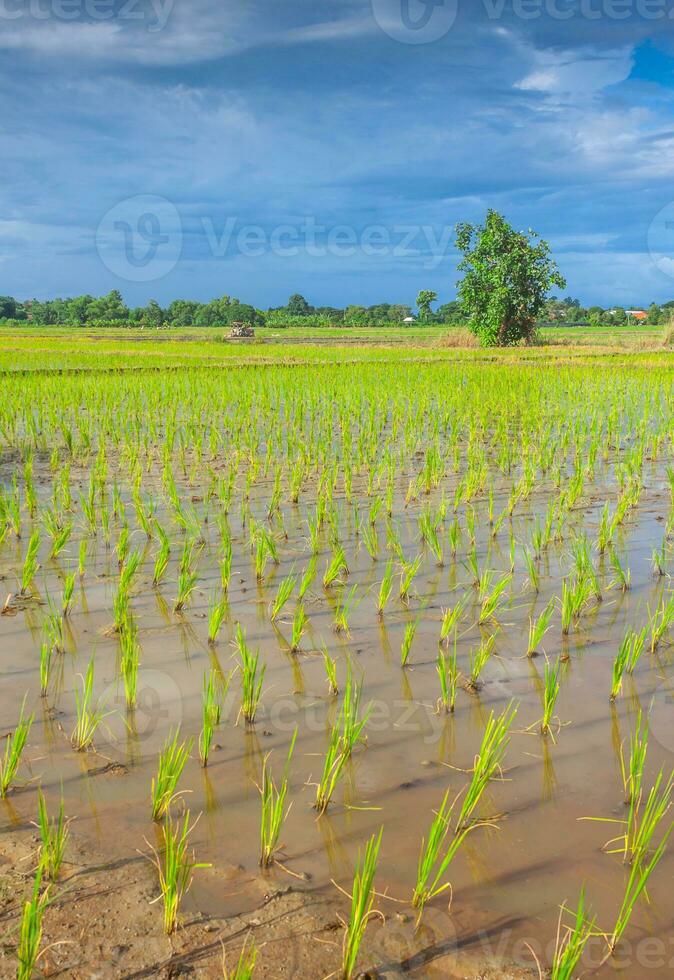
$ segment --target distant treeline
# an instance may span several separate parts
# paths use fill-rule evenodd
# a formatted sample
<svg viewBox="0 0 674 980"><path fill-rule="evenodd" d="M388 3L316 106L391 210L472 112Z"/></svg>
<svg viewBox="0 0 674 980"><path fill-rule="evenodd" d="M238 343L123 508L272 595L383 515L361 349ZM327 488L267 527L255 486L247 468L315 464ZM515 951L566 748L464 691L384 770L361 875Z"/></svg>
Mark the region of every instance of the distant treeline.
<svg viewBox="0 0 674 980"><path fill-rule="evenodd" d="M367 307L352 305L343 308L311 306L301 294L294 294L284 306L263 311L232 297L224 296L205 303L191 300L175 300L164 309L153 299L144 307L128 307L117 289L101 297L86 295L64 299L19 301L9 296L0 296L0 323L32 323L36 325L89 326L205 327L226 326L238 321L255 325L279 328L296 325L321 327L340 326L389 326L402 323L413 315L420 324L463 324L466 318L460 303L456 300L440 305L434 310L427 307L416 311L409 305L382 303ZM553 297L547 303L540 322L555 325L624 325L637 322L653 325L667 324L674 315L674 300L661 305L654 304L631 311L621 307L606 309L598 306L584 307L575 298L558 299Z"/></svg>

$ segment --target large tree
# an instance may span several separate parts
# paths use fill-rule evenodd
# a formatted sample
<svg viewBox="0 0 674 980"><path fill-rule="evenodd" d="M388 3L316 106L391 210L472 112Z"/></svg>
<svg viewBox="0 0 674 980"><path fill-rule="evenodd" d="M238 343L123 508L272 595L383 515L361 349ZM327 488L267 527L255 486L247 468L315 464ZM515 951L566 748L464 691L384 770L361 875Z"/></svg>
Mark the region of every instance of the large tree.
<svg viewBox="0 0 674 980"><path fill-rule="evenodd" d="M431 290L425 289L427 290L421 290L418 294L416 302L420 317L424 322L430 319L432 314L431 304L437 301L437 293Z"/></svg>
<svg viewBox="0 0 674 980"><path fill-rule="evenodd" d="M483 346L508 346L531 340L536 331L536 321L545 305L547 293L553 285L565 289L566 283L550 254L549 245L531 230L527 233L517 232L495 210L488 210L484 225L459 224L457 228L457 245L463 257L457 269L465 274L458 286L458 292L469 319L469 327Z"/></svg>

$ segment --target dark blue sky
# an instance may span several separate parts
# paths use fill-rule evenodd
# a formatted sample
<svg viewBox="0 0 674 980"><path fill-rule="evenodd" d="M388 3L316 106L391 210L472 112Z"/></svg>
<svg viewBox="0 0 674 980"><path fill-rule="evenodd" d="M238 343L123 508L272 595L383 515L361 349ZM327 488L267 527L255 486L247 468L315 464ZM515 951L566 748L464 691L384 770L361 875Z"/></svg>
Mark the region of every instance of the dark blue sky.
<svg viewBox="0 0 674 980"><path fill-rule="evenodd" d="M451 231L458 220L478 220L493 206L519 228L533 227L550 242L573 295L585 302L631 306L674 297L674 0L247 0L0 0L0 169L0 292L26 298L120 289L130 303L231 294L260 306L279 305L298 290L316 304L413 302L419 288L434 288L443 301L454 297L456 258Z"/></svg>

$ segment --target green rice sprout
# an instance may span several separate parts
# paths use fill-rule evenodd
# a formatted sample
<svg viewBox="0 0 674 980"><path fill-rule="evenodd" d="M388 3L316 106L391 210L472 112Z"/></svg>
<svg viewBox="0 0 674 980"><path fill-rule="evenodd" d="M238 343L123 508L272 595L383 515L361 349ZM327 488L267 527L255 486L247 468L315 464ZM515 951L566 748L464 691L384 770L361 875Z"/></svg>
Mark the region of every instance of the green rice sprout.
<svg viewBox="0 0 674 980"><path fill-rule="evenodd" d="M529 633L527 649L527 656L530 658L535 657L540 651L540 647L545 634L549 631L551 621L555 606L555 600L552 599L534 622L530 617L529 624Z"/></svg>
<svg viewBox="0 0 674 980"><path fill-rule="evenodd" d="M163 528L157 523L157 529L160 540L159 549L155 558L153 573L153 586L157 587L165 577L169 562L171 549L169 539Z"/></svg>
<svg viewBox="0 0 674 980"><path fill-rule="evenodd" d="M0 758L0 797L4 799L7 795L15 779L25 747L34 719L33 714L26 718L25 713L26 695L23 700L18 721L14 730L6 739L4 756Z"/></svg>
<svg viewBox="0 0 674 980"><path fill-rule="evenodd" d="M284 608L292 595L297 582L297 576L291 573L280 582L277 594L272 604L270 616L271 621L275 622L281 614Z"/></svg>
<svg viewBox="0 0 674 980"><path fill-rule="evenodd" d="M269 754L263 759L262 782L260 787L261 801L260 846L260 865L265 868L274 863L275 855L279 848L279 842L281 830L292 804L285 808L288 786L289 769L298 731L296 727L292 738L280 785L277 787L269 768Z"/></svg>
<svg viewBox="0 0 674 980"><path fill-rule="evenodd" d="M323 579L323 584L324 588L329 589L339 578L344 573L348 573L348 566L344 549L338 545L334 550L332 557L327 566Z"/></svg>
<svg viewBox="0 0 674 980"><path fill-rule="evenodd" d="M129 619L125 627L119 634L121 651L120 666L125 692L125 700L127 709L132 710L136 708L140 650L137 638L137 630L133 621Z"/></svg>
<svg viewBox="0 0 674 980"><path fill-rule="evenodd" d="M442 622L440 634L440 641L448 644L450 634L455 631L462 617L468 602L469 596L466 592L461 598L453 607L449 607L441 610L442 614Z"/></svg>
<svg viewBox="0 0 674 980"><path fill-rule="evenodd" d="M235 641L239 651L239 664L242 675L242 695L241 712L246 722L250 724L254 722L262 692L263 681L266 670L266 665L260 665L259 659L260 655L259 648L254 655L246 641L245 634L240 624L237 624Z"/></svg>
<svg viewBox="0 0 674 980"><path fill-rule="evenodd" d="M42 699L47 697L51 676L51 670L53 661L54 649L53 645L49 638L45 637L41 642L40 651L40 695Z"/></svg>
<svg viewBox="0 0 674 980"><path fill-rule="evenodd" d="M350 916L345 933L342 955L342 980L350 980L354 974L359 951L366 928L370 920L378 914L373 908L375 894L374 883L383 831L383 827L377 835L373 835L369 840L361 857L360 851L357 861L352 888Z"/></svg>
<svg viewBox="0 0 674 980"><path fill-rule="evenodd" d="M325 645L322 650L322 654L329 691L331 695L335 696L339 694L339 689L337 679L337 664L335 659L331 658Z"/></svg>
<svg viewBox="0 0 674 980"><path fill-rule="evenodd" d="M80 578L84 577L86 566L86 562L88 551L88 544L86 539L81 539L78 551L78 575Z"/></svg>
<svg viewBox="0 0 674 980"><path fill-rule="evenodd" d="M623 680L623 676L630 662L630 647L628 637L625 637L620 645L612 667L612 681L610 695L610 701L614 702L622 690Z"/></svg>
<svg viewBox="0 0 674 980"><path fill-rule="evenodd" d="M303 601L298 601L293 618L292 625L291 652L296 653L299 651L302 637L306 629L308 622L305 606Z"/></svg>
<svg viewBox="0 0 674 980"><path fill-rule="evenodd" d="M209 604L208 623L208 642L211 647L215 645L223 623L227 619L228 605L225 595L218 597L213 595Z"/></svg>
<svg viewBox="0 0 674 980"><path fill-rule="evenodd" d="M563 926L563 914L566 910L563 905L560 911L555 948L550 975L550 980L574 980L578 975L578 966L588 942L595 933L595 918L588 918L585 909L585 888L583 887L580 893L578 905L571 925Z"/></svg>
<svg viewBox="0 0 674 980"><path fill-rule="evenodd" d="M512 580L512 574L507 574L496 584L491 592L483 598L478 622L481 624L486 622L491 619L495 619L498 611L502 603L503 594L510 584Z"/></svg>
<svg viewBox="0 0 674 980"><path fill-rule="evenodd" d="M21 595L29 595L32 583L39 568L39 564L37 558L40 546L40 537L39 530L36 528L32 533L29 540L22 568L21 579Z"/></svg>
<svg viewBox="0 0 674 980"><path fill-rule="evenodd" d="M636 862L632 865L629 877L624 890L622 902L617 915L613 931L608 938L608 943L611 953L615 950L628 925L638 900L645 891L651 876L664 855L674 824L670 824L664 836L650 858L647 862Z"/></svg>
<svg viewBox="0 0 674 980"><path fill-rule="evenodd" d="M338 595L334 613L334 630L339 633L342 632L349 636L350 634L350 617L354 607L358 605L356 601L357 587L355 584L347 592L346 588L342 589Z"/></svg>
<svg viewBox="0 0 674 980"><path fill-rule="evenodd" d="M347 660L347 672L342 705L338 721L342 729L342 751L345 757L349 757L358 743L364 741L363 731L369 718L372 706L368 705L361 716L360 708L363 680L358 683L353 681L351 662Z"/></svg>
<svg viewBox="0 0 674 980"><path fill-rule="evenodd" d="M667 539L664 537L660 549L653 549L652 554L652 564L654 573L660 577L664 577L666 574L666 551Z"/></svg>
<svg viewBox="0 0 674 980"><path fill-rule="evenodd" d="M192 883L194 871L210 867L209 863L196 863L193 853L188 852L189 838L196 824L190 825L190 813L188 809L183 818L174 822L167 813L164 824L164 844L163 853L161 857L154 851L155 864L158 872L160 890L163 903L163 926L166 935L172 935L177 929L180 906Z"/></svg>
<svg viewBox="0 0 674 980"><path fill-rule="evenodd" d="M543 707L543 717L541 721L540 729L542 735L546 736L551 733L551 726L554 716L554 712L560 690L561 661L559 659L554 667L547 661L544 670Z"/></svg>
<svg viewBox="0 0 674 980"><path fill-rule="evenodd" d="M624 639L628 646L627 665L626 669L629 674L633 674L644 650L647 634L647 629L645 626L638 634L636 631L630 630Z"/></svg>
<svg viewBox="0 0 674 980"><path fill-rule="evenodd" d="M301 579L298 594L298 598L301 602L305 597L315 578L318 559L316 555L313 555L310 559L303 575Z"/></svg>
<svg viewBox="0 0 674 980"><path fill-rule="evenodd" d="M32 980L41 953L40 948L42 940L44 914L49 904L49 889L42 890L42 871L38 868L35 876L32 895L24 904L17 953L18 962L17 975L17 980Z"/></svg>
<svg viewBox="0 0 674 980"><path fill-rule="evenodd" d="M393 585L393 561L391 558L387 563L384 571L384 575L379 590L377 610L378 616L381 620L384 614L385 608L390 598Z"/></svg>
<svg viewBox="0 0 674 980"><path fill-rule="evenodd" d="M67 618L70 614L73 604L73 598L76 574L72 572L65 575L62 599L62 615Z"/></svg>
<svg viewBox="0 0 674 980"><path fill-rule="evenodd" d="M55 528L52 538L52 545L50 557L55 560L63 550L71 536L73 528L73 524L70 520L62 526Z"/></svg>
<svg viewBox="0 0 674 980"><path fill-rule="evenodd" d="M43 792L39 788L38 793L38 824L41 840L39 863L39 868L44 877L51 881L57 881L63 863L69 831L69 822L65 817L64 803L63 796L61 797L59 809L55 817L49 818L46 802Z"/></svg>
<svg viewBox="0 0 674 980"><path fill-rule="evenodd" d="M71 736L71 745L79 752L87 751L92 745L97 730L106 716L98 702L94 702L93 688L94 684L94 657L92 656L85 675L80 675L82 686L81 693L76 687L74 693L76 704L76 723Z"/></svg>
<svg viewBox="0 0 674 980"><path fill-rule="evenodd" d="M622 592L630 591L631 586L631 573L629 567L624 566L615 548L610 548L609 557L615 576L614 584L618 585Z"/></svg>
<svg viewBox="0 0 674 980"><path fill-rule="evenodd" d="M624 803L630 807L633 802L641 799L641 791L647 753L649 732L647 719L643 718L642 710L638 711L634 732L630 736L630 748L629 761L625 761L624 743L620 749L620 761L621 773L624 791Z"/></svg>
<svg viewBox="0 0 674 980"><path fill-rule="evenodd" d="M409 658L413 641L420 621L420 615L415 619L407 623L405 629L401 649L401 664L404 669L408 664Z"/></svg>
<svg viewBox="0 0 674 980"><path fill-rule="evenodd" d="M195 589L197 580L197 574L193 564L194 552L194 541L187 543L186 541L180 563L178 579L178 592L174 606L174 612L182 612L188 603Z"/></svg>
<svg viewBox="0 0 674 980"><path fill-rule="evenodd" d="M441 687L441 696L438 702L438 709L442 708L446 713L453 713L455 709L456 695L459 677L457 662L457 654L456 633L455 631L453 651L451 655L445 654L440 648L438 651L436 667Z"/></svg>
<svg viewBox="0 0 674 980"><path fill-rule="evenodd" d="M413 906L419 910L419 919L421 918L425 905L434 898L451 888L451 883L442 880L462 843L472 827L466 828L451 837L449 844L441 858L441 852L448 836L456 799L449 803L449 789L445 794L439 809L435 814L427 838L422 839L417 871L417 878L412 900Z"/></svg>
<svg viewBox="0 0 674 980"><path fill-rule="evenodd" d="M481 641L477 649L471 651L469 658L470 664L469 686L474 691L480 690L481 685L481 675L485 667L492 655L496 640L496 634L494 634L486 640Z"/></svg>
<svg viewBox="0 0 674 980"><path fill-rule="evenodd" d="M157 777L152 779L151 788L152 810L152 820L157 821L162 819L168 811L171 804L179 795L176 791L179 780L191 752L193 743L192 739L180 743L180 730L178 729L173 733L169 735L159 755Z"/></svg>
<svg viewBox="0 0 674 980"><path fill-rule="evenodd" d="M228 969L226 963L226 955L223 947L222 967L223 980L252 980L257 960L258 951L253 941L248 945L248 937L247 937L236 963L232 970Z"/></svg>
<svg viewBox="0 0 674 980"><path fill-rule="evenodd" d="M674 622L674 593L667 601L661 596L657 607L653 614L648 607L649 616L650 636L650 652L653 654L660 644Z"/></svg>
<svg viewBox="0 0 674 980"><path fill-rule="evenodd" d="M405 603L408 599L411 586L414 579L419 570L423 559L423 555L419 555L412 562L404 563L401 571L399 593L400 599Z"/></svg>
<svg viewBox="0 0 674 980"><path fill-rule="evenodd" d="M538 567L536 560L529 551L525 549L524 554L525 561L527 565L529 587L537 594L540 590L540 577Z"/></svg>
<svg viewBox="0 0 674 980"><path fill-rule="evenodd" d="M324 760L322 773L319 782L316 786L316 796L314 807L320 815L326 812L348 759L342 750L342 737L340 725L335 723L330 730L330 739Z"/></svg>
<svg viewBox="0 0 674 980"><path fill-rule="evenodd" d="M204 674L202 705L202 727L199 739L199 756L202 767L207 767L215 727L221 723L222 701L229 685L229 675L223 683L219 678L220 676L216 670L212 669Z"/></svg>
<svg viewBox="0 0 674 980"><path fill-rule="evenodd" d="M517 713L517 706L511 702L497 718L492 710L487 723L480 748L475 758L471 780L463 800L457 824L458 833L468 825L489 782L501 774L504 756L510 741L510 731Z"/></svg>

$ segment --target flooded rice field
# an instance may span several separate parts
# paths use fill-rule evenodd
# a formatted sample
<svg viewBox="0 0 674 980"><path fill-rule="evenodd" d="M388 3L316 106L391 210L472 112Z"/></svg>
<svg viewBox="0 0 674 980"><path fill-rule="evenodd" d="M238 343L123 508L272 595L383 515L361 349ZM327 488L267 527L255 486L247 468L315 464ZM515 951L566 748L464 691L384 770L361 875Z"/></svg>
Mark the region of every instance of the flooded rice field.
<svg viewBox="0 0 674 980"><path fill-rule="evenodd" d="M474 365L466 360L414 366L393 350L389 362L223 370L209 367L58 377L28 372L6 385L0 411L0 673L0 866L1 976L20 976L389 977L670 977L674 962L671 825L673 754L671 536L674 531L673 380L669 367ZM49 860L58 847L61 800L63 862ZM185 874L169 881L170 854ZM42 931L31 948L25 921ZM40 793L48 816L40 829Z"/></svg>

